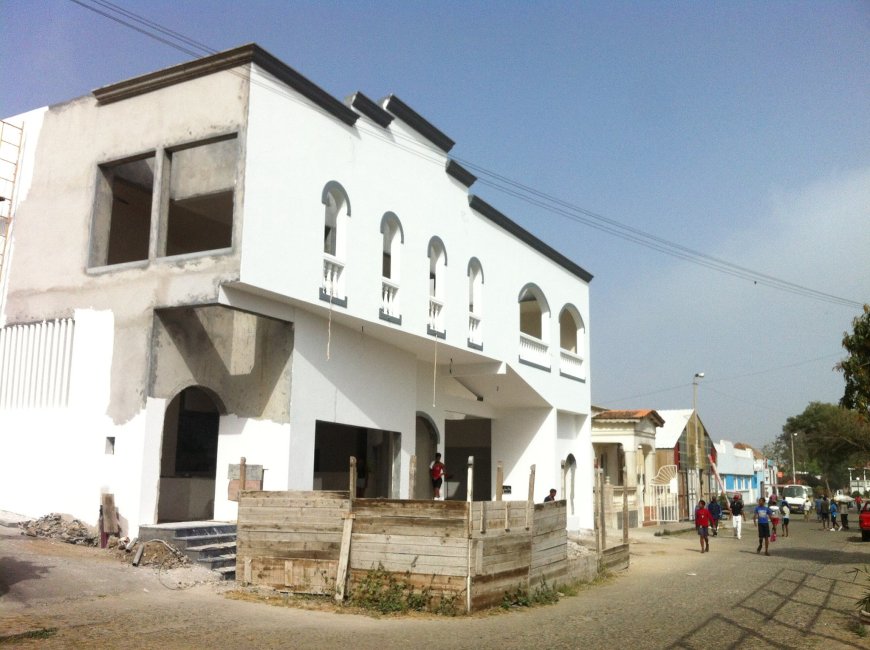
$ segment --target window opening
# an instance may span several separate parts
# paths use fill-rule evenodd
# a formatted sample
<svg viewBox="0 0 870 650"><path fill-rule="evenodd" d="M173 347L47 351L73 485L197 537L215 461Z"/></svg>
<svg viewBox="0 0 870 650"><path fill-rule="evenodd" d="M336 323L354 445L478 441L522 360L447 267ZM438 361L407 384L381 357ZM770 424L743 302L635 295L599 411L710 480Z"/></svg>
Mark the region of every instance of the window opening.
<svg viewBox="0 0 870 650"><path fill-rule="evenodd" d="M236 137L226 140L190 147L172 152L170 163L170 180L166 243L166 255L176 255L232 247L234 192L238 155L238 143Z"/></svg>
<svg viewBox="0 0 870 650"><path fill-rule="evenodd" d="M152 200L154 185L155 155L151 155L140 159L118 164L100 166L101 178L96 210L94 235L92 265L98 266L148 260L151 224Z"/></svg>

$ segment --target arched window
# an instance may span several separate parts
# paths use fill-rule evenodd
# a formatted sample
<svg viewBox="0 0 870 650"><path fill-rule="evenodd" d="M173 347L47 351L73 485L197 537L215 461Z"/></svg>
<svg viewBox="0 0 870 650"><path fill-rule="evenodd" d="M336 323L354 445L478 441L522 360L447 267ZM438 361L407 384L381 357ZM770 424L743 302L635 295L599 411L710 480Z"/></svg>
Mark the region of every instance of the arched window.
<svg viewBox="0 0 870 650"><path fill-rule="evenodd" d="M468 265L468 296L469 322L468 343L469 347L482 350L482 332L481 325L483 312L482 295L482 288L484 279L481 264L477 258L471 258Z"/></svg>
<svg viewBox="0 0 870 650"><path fill-rule="evenodd" d="M404 241L403 231L398 217L393 212L388 212L382 217L380 231L382 235L382 283L380 317L391 322L401 323L399 303L399 286L402 245Z"/></svg>
<svg viewBox="0 0 870 650"><path fill-rule="evenodd" d="M549 307L542 291L535 285L530 283L523 287L518 298L520 330L520 361L547 370L551 367L549 351Z"/></svg>
<svg viewBox="0 0 870 650"><path fill-rule="evenodd" d="M436 236L431 239L428 246L429 270L429 316L428 333L443 338L445 334L443 309L445 300L446 284L446 273L447 257L444 245L440 238Z"/></svg>
<svg viewBox="0 0 870 650"><path fill-rule="evenodd" d="M560 373L564 376L580 379L585 379L585 369L583 364L585 352L585 329L579 311L572 305L568 304L562 310L559 316L560 346Z"/></svg>
<svg viewBox="0 0 870 650"><path fill-rule="evenodd" d="M321 299L342 305L346 305L343 276L345 265L345 256L348 222L351 212L349 198L344 188L337 181L330 181L323 188L321 200L325 207L324 219L323 254L324 255L323 276L320 294Z"/></svg>

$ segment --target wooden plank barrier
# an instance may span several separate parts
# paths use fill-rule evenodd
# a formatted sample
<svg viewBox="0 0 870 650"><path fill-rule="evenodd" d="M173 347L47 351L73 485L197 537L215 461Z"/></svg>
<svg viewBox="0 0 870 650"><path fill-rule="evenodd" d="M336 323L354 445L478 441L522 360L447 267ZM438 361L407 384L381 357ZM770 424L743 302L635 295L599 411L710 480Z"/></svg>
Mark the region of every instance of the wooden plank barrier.
<svg viewBox="0 0 870 650"><path fill-rule="evenodd" d="M341 601L373 569L383 568L418 591L427 589L436 600L446 596L472 610L499 604L507 592L522 588L531 590L545 582L552 587L568 577L567 538L567 509L565 500L539 504L528 501L493 501L485 502L424 500L354 499L349 491L293 491L281 492L247 491L240 493L237 548L237 574L243 582L270 586L280 590L321 594L333 593ZM622 558L608 557L604 566L618 564Z"/></svg>

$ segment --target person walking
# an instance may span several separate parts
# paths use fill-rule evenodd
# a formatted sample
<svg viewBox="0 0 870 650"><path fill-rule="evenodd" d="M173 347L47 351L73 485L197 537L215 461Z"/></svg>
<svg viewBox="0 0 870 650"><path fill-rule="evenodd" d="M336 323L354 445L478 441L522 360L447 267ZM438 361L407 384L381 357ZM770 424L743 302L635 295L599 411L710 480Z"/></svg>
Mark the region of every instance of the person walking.
<svg viewBox="0 0 870 650"><path fill-rule="evenodd" d="M765 552L765 556L769 556L769 545L770 531L771 509L766 505L764 497L760 497L754 510L753 521L757 528L759 541L756 552L760 553L763 544Z"/></svg>
<svg viewBox="0 0 870 650"><path fill-rule="evenodd" d="M735 537L740 541L742 533L743 511L744 505L740 494L736 493L731 503L731 509L734 531Z"/></svg>
<svg viewBox="0 0 870 650"><path fill-rule="evenodd" d="M808 496L804 501L803 509L804 521L808 523L810 516L810 511L813 506Z"/></svg>
<svg viewBox="0 0 870 650"><path fill-rule="evenodd" d="M829 506L829 515L831 524L830 531L839 531L840 527L837 521L837 517L839 513L839 507L836 501L832 499Z"/></svg>
<svg viewBox="0 0 870 650"><path fill-rule="evenodd" d="M701 548L701 553L709 552L709 529L713 521L712 516L706 505L705 501L701 498L695 510L695 524L698 532Z"/></svg>
<svg viewBox="0 0 870 650"><path fill-rule="evenodd" d="M826 530L830 529L830 504L826 495L821 498L819 511L821 520L821 529Z"/></svg>
<svg viewBox="0 0 870 650"><path fill-rule="evenodd" d="M780 508L782 515L782 529L783 537L789 537L789 531L790 509L788 505L787 501L783 500Z"/></svg>
<svg viewBox="0 0 870 650"><path fill-rule="evenodd" d="M713 536L717 536L719 524L722 516L722 509L716 497L712 496L708 508L712 518L712 522L711 529Z"/></svg>

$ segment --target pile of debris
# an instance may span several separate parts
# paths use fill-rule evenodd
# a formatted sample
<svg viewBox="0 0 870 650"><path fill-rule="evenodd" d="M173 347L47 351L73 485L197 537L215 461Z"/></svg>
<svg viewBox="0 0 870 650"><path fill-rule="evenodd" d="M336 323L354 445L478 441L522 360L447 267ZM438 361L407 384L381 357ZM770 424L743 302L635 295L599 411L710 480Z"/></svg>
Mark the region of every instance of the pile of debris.
<svg viewBox="0 0 870 650"><path fill-rule="evenodd" d="M33 537L40 537L56 539L69 543L90 546L99 546L99 535L96 529L68 515L53 513L34 520L30 520L19 523L23 534Z"/></svg>

